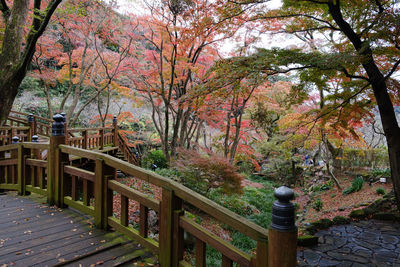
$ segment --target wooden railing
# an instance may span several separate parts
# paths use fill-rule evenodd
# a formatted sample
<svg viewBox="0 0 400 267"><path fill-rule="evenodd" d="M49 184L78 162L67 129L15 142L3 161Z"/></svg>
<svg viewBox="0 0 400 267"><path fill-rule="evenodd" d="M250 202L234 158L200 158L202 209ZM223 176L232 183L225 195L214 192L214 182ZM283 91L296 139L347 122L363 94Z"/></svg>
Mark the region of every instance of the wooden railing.
<svg viewBox="0 0 400 267"><path fill-rule="evenodd" d="M130 163L135 165L140 166L140 161L138 157L132 150L132 149L127 143L121 135L122 134L118 133L118 145L120 150L124 155L126 161Z"/></svg>
<svg viewBox="0 0 400 267"><path fill-rule="evenodd" d="M139 165L140 163L138 157L133 153L131 148L118 132L118 126L115 120L112 127L84 128L76 128L66 129L66 144L75 147L87 149L95 149L102 150L106 147L117 147L123 153L125 160L132 164ZM6 123L9 127L0 127L0 145L12 144L12 137L16 136L20 137L20 141L31 141L31 137L34 135L38 135L50 137L51 133L51 126L53 121L47 118L16 111L11 111Z"/></svg>
<svg viewBox="0 0 400 267"><path fill-rule="evenodd" d="M28 126L32 128L32 135L40 135L50 137L52 120L47 118L16 111L11 111L8 117L7 121L7 125L12 126ZM31 121L28 121L28 117L31 115Z"/></svg>
<svg viewBox="0 0 400 267"><path fill-rule="evenodd" d="M47 172L48 162L45 160L41 160L41 151L44 150L49 149L49 144L29 143L18 143L2 146L0 146L0 189L5 190L17 190L22 195L27 193L25 192L32 192L46 196L47 196Z"/></svg>
<svg viewBox="0 0 400 267"><path fill-rule="evenodd" d="M196 266L205 266L206 260L206 245L211 246L222 254L221 266L233 266L234 261L241 266L295 266L296 258L296 243L292 240L297 238L297 232L279 234L279 231L273 231L275 240L279 244L280 237L284 241L284 250L274 249L268 249L268 234L267 230L221 206L201 195L170 179L161 176L109 155L94 151L65 145L67 137L60 135L50 137L50 144L32 143L20 143L0 146L0 190L16 190L22 195L32 192L47 196L48 202L61 208L69 206L94 217L94 223L96 227L105 229L112 228L130 237L151 250L157 255L161 266L192 266L183 257L186 249L184 239L184 231L195 237L195 258ZM257 242L255 253L247 254L211 232L185 215L188 207L197 209L247 236ZM115 178L118 169L127 175L144 181L161 189L161 199L157 199L123 184ZM148 216L151 210L159 217L159 235L158 239L149 236ZM129 225L129 204L132 200L139 205L139 230ZM120 216L116 217L113 211L115 207L113 200L114 194L119 195L121 203ZM72 158L83 158L86 163L83 168L73 164ZM42 150L49 150L47 160L41 160L39 156ZM268 255L272 250L279 257L273 257L275 264L271 264L271 255L268 261ZM281 257L286 264L279 264Z"/></svg>
<svg viewBox="0 0 400 267"><path fill-rule="evenodd" d="M75 147L87 149L104 149L105 146L116 146L115 143L114 127L104 127L102 128L90 128L72 129L68 129L68 132L66 144Z"/></svg>
<svg viewBox="0 0 400 267"><path fill-rule="evenodd" d="M0 127L0 145L3 145L12 144L12 140L16 135L19 139L19 141L30 141L31 137L30 133L31 133L30 127L20 126L13 127L9 126L4 126L6 127Z"/></svg>
<svg viewBox="0 0 400 267"><path fill-rule="evenodd" d="M58 145L54 154L46 161L35 159L35 153L39 150L48 148L49 144L27 143L21 143L1 147L0 151L6 151L14 155L9 159L0 160L1 174L7 169L4 181L0 181L0 189L17 190L22 194L33 192L48 196L50 204L54 201L59 207L70 206L94 217L95 226L106 229L111 227L129 236L158 255L161 266L188 266L192 265L182 259L185 250L183 232L186 231L196 237L196 265L201 267L205 260L205 244L210 245L223 254L223 264L229 265L233 262L237 262L242 266L267 266L266 258L267 254L267 230L243 218L185 187L178 183L108 155L65 145ZM257 241L257 255L251 255L243 252L215 235L185 216L186 204L189 204ZM162 188L162 197L161 201L129 187L115 180L115 173L117 169L127 174ZM140 209L140 224L139 231L128 225L128 209L129 201L135 201L139 203ZM159 217L159 240L148 237L148 219L149 210L156 212ZM81 157L94 162L94 170L87 170L72 166L69 160L70 156ZM113 216L113 197L115 191L121 198L121 214L119 218Z"/></svg>
<svg viewBox="0 0 400 267"><path fill-rule="evenodd" d="M108 155L63 145L59 145L61 155L55 156L63 162L55 163L63 166L59 183L64 183L60 188L59 199L54 200L61 206L66 204L94 217L96 226L104 228L111 227L129 236L158 254L162 266L168 266L189 265L183 259L184 248L183 231L186 231L196 237L196 262L205 262L205 244L210 245L223 254L223 264L230 264L235 261L243 266L266 266L267 244L267 230L247 220L176 182ZM221 239L190 219L184 216L185 208L185 202L257 241L258 256L250 255L239 250L229 243ZM115 170L121 170L126 174L136 178L141 179L162 189L162 201L152 198L115 180ZM128 206L129 200L138 202L140 207L140 221L139 231L128 225ZM148 237L148 213L150 209L158 214L160 222L159 241ZM70 165L67 159L71 156L80 157L96 162L94 170L84 170ZM121 205L120 218L113 217L113 198L114 192L121 196ZM82 201L78 201L77 197L79 188L83 191L79 192L83 197ZM82 184L81 188L78 183L79 180Z"/></svg>

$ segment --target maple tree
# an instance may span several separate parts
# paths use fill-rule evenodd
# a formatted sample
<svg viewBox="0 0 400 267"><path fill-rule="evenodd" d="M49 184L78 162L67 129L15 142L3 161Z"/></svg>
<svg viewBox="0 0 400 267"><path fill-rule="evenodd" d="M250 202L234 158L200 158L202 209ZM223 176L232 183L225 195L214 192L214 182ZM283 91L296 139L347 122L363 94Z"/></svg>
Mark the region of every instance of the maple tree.
<svg viewBox="0 0 400 267"><path fill-rule="evenodd" d="M325 74L331 77L336 76L341 78L339 85L335 87L326 87L330 97L321 113L322 117L329 113L338 118L337 127L351 128L343 114L346 114L345 110L353 110L357 112L346 112L350 117L360 113L369 103L375 103L378 107L388 147L394 191L400 209L400 140L396 137L400 134L400 130L393 107L398 97L398 82L390 77L399 69L400 61L400 46L399 33L400 29L398 22L400 13L395 1L379 1L309 0L300 1L286 0L279 10L266 10L255 15L254 20L264 21L277 20L282 22L279 31L290 34L308 36L314 39L314 45L319 50L301 49L260 49L251 56L238 58L230 60L231 69L236 70L242 75L249 73L276 73L297 70L300 76L307 71L322 78ZM307 88L299 85L297 94L299 100L307 94ZM315 40L320 36L320 40Z"/></svg>
<svg viewBox="0 0 400 267"><path fill-rule="evenodd" d="M177 147L190 147L193 139L198 140L202 129L202 120L198 118L197 107L197 99L190 96L196 85L201 82L202 77L217 55L216 44L234 34L238 28L234 22L235 18L219 20L217 14L221 9L222 3L199 0L195 1L170 1L146 3L151 15L143 16L139 21L142 33L142 37L145 44L144 58L138 61L133 70L137 74L133 82L135 87L152 107L152 120L160 137L164 154L168 160L175 155Z"/></svg>
<svg viewBox="0 0 400 267"><path fill-rule="evenodd" d="M118 77L123 74L127 60L132 54L131 50L134 37L133 32L135 28L122 28L125 22L112 10L113 6L100 2L93 3L86 0L71 0L64 3L55 15L52 29L48 30L43 37L42 41L38 43L38 50L34 57L34 69L33 76L40 79L46 96L50 116L54 110L60 111L66 111L68 124L72 125L76 123L83 110L91 103L97 99L97 108L104 126L108 113L112 91L125 90L118 82ZM51 99L51 90L57 87L66 88L58 107ZM106 98L104 110L102 103L102 98Z"/></svg>
<svg viewBox="0 0 400 267"><path fill-rule="evenodd" d="M0 124L3 124L10 111L15 98L18 92L19 86L24 78L35 51L36 43L45 30L51 18L57 7L61 2L61 0L52 0L47 3L37 0L33 1L20 0L16 0L12 2L4 0L0 2L0 10L2 13L1 27L3 33L1 37L0 70L0 93L2 97L0 99Z"/></svg>

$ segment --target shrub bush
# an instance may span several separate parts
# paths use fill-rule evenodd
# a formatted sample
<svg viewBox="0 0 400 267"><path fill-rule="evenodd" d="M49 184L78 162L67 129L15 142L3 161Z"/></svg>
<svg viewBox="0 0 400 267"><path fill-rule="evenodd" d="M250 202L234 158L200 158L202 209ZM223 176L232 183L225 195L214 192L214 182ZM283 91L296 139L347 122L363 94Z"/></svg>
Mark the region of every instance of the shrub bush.
<svg viewBox="0 0 400 267"><path fill-rule="evenodd" d="M380 187L376 189L376 193L380 195L385 195L386 193L385 189L384 189L381 187Z"/></svg>
<svg viewBox="0 0 400 267"><path fill-rule="evenodd" d="M235 193L240 194L243 192L241 183L244 178L242 175L237 172L237 168L231 164L227 159L214 155L202 155L195 151L184 150L180 150L177 159L174 163L174 165L182 175L182 179L181 180L184 185L204 195L207 195L211 188L216 188L221 187L225 194L233 194Z"/></svg>
<svg viewBox="0 0 400 267"><path fill-rule="evenodd" d="M362 177L356 177L358 178L354 179L351 186L347 188L343 191L343 195L347 195L352 193L355 192L360 191L364 183L364 181Z"/></svg>
<svg viewBox="0 0 400 267"><path fill-rule="evenodd" d="M321 199L319 198L315 200L312 207L317 211L320 211L323 207L323 203Z"/></svg>
<svg viewBox="0 0 400 267"><path fill-rule="evenodd" d="M156 168L167 168L168 166L167 160L166 159L162 151L160 150L153 150L148 154L143 157L142 162L142 167L149 169L151 169L153 163L154 164L158 167Z"/></svg>

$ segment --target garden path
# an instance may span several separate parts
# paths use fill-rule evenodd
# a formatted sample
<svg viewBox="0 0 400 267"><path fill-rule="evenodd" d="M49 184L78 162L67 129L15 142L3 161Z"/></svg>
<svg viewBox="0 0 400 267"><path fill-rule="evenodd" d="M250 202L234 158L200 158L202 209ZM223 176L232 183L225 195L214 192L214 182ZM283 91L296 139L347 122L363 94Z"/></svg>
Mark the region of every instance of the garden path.
<svg viewBox="0 0 400 267"><path fill-rule="evenodd" d="M386 266L400 266L400 224L386 221L369 220L367 221L354 222L350 224L330 227L329 229L320 231L316 234L319 238L319 245L298 251L298 266L338 266L343 267L350 266L354 267L359 266L377 266L381 267Z"/></svg>

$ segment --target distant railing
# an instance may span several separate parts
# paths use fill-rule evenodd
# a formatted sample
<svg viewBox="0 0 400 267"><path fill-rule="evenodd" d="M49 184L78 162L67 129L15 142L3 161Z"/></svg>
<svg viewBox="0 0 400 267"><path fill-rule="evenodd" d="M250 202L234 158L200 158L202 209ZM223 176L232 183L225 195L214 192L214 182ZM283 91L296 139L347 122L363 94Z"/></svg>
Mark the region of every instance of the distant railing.
<svg viewBox="0 0 400 267"><path fill-rule="evenodd" d="M118 147L128 162L136 165L140 164L138 157L118 132L118 127L116 117L114 117L112 127L84 128L73 128L69 129L65 126L66 138L66 144L75 147L87 149L95 149L102 150L106 147ZM47 137L50 137L52 120L43 117L16 111L11 111L6 123L8 127L0 127L0 145L11 144L12 137L16 136L20 137L20 141L31 141L31 137L34 135L39 135ZM63 114L64 120L65 123L65 114Z"/></svg>
<svg viewBox="0 0 400 267"><path fill-rule="evenodd" d="M72 133L74 136L68 135L67 138L66 144L75 147L87 149L102 149L106 146L115 146L114 133L114 127L104 127L102 128L92 128L72 129L68 129L68 133Z"/></svg>
<svg viewBox="0 0 400 267"><path fill-rule="evenodd" d="M31 139L31 132L30 127L20 126L13 126L15 127L7 126L3 126L5 127L0 127L0 145L4 145L11 144L12 142L13 137L17 136L21 141L30 141Z"/></svg>
<svg viewBox="0 0 400 267"><path fill-rule="evenodd" d="M135 165L140 166L140 161L138 155L133 152L132 149L127 143L121 135L122 134L118 133L118 145L120 150L124 155L126 161L130 163Z"/></svg>
<svg viewBox="0 0 400 267"><path fill-rule="evenodd" d="M50 144L32 143L17 143L0 147L0 190L16 190L22 195L33 192L47 196L48 202L61 208L69 206L94 217L94 226L104 229L113 228L130 237L151 250L158 256L161 266L192 266L183 258L185 250L184 231L195 237L195 258L196 266L206 266L206 245L211 246L222 254L221 266L233 266L233 261L242 266L296 266L296 247L297 229L294 225L294 206L289 202L290 196L286 192L276 194L281 200L273 219L278 227L269 231L240 216L176 182L106 154L90 150L65 145L66 139L62 119L58 118L53 125L53 133L50 139ZM256 241L257 247L254 254L245 253L226 241L217 236L185 215L188 206L194 207L224 224L229 226ZM127 186L116 180L117 169L128 175L147 182L161 189L161 199L157 199ZM129 200L139 203L139 230L129 225ZM148 219L150 210L154 211L159 219L159 240L150 237ZM114 193L120 195L121 204L119 219L113 213L114 207L113 199ZM92 164L85 164L85 168L74 165L71 158L80 158ZM39 156L42 150L49 150L47 160L41 160ZM274 248L268 247L268 236L274 242Z"/></svg>

